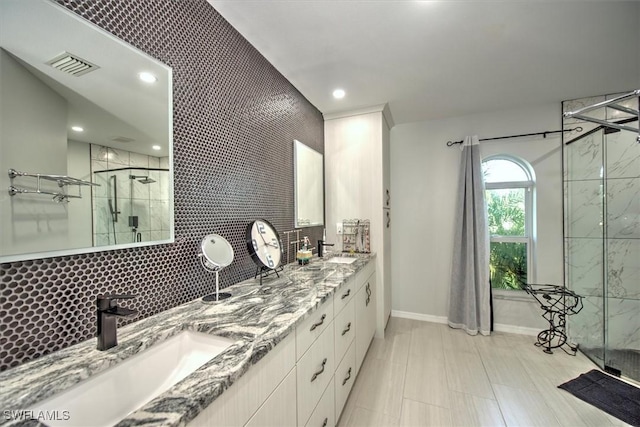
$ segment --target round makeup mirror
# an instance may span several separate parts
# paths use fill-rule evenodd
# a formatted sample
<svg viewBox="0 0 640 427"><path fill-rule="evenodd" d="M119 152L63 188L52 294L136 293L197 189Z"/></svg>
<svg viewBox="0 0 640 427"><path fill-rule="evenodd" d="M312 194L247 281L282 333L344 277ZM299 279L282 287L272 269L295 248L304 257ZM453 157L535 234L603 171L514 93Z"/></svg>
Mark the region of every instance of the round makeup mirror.
<svg viewBox="0 0 640 427"><path fill-rule="evenodd" d="M203 301L208 302L219 301L230 297L231 293L219 293L219 271L223 268L231 264L234 258L234 252L230 243L222 237L216 234L210 234L205 236L201 244L201 251L198 255L204 268L208 271L216 273L216 290L215 294L211 294L203 297Z"/></svg>

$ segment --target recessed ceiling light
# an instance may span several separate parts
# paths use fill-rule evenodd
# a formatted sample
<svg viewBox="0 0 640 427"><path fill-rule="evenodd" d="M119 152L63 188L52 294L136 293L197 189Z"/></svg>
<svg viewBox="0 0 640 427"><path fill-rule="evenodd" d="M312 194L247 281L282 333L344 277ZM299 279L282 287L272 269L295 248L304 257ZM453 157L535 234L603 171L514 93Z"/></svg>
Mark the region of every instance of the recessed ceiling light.
<svg viewBox="0 0 640 427"><path fill-rule="evenodd" d="M154 83L157 81L157 77L152 74L148 72L142 72L138 74L139 78L144 82L149 83Z"/></svg>
<svg viewBox="0 0 640 427"><path fill-rule="evenodd" d="M152 148L154 150L161 150L161 146L157 145L153 145Z"/></svg>
<svg viewBox="0 0 640 427"><path fill-rule="evenodd" d="M78 126L72 126L71 129L76 132L83 132L84 129L82 127Z"/></svg>
<svg viewBox="0 0 640 427"><path fill-rule="evenodd" d="M345 91L342 89L337 89L333 91L333 94L334 98L339 99L340 99L344 98L345 94Z"/></svg>

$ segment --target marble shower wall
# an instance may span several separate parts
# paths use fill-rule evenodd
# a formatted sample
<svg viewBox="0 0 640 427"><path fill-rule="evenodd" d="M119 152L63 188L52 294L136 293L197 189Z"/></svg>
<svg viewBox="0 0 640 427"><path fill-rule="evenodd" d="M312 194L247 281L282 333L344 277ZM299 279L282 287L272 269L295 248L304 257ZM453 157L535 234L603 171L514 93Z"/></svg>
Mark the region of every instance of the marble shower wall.
<svg viewBox="0 0 640 427"><path fill-rule="evenodd" d="M137 231L141 236L141 241L155 241L168 239L170 235L169 182L169 157L157 157L91 144L91 161L92 179L101 185L93 191L94 245L100 246L135 242L135 237L128 223L128 215L136 215L139 220ZM109 199L113 198L113 194L109 194L109 181L111 176L116 176L118 203L118 210L122 213L119 221L113 224L108 204ZM155 182L144 185L137 180L131 180L130 175L139 176L147 176Z"/></svg>
<svg viewBox="0 0 640 427"><path fill-rule="evenodd" d="M564 146L565 226L565 272L567 286L585 297L585 307L582 312L570 319L570 331L572 338L584 348L603 349L606 334L607 349L640 349L640 246L640 145L636 141L636 133L627 131L608 133L601 129L582 137L572 136L566 140L576 139L573 143ZM616 96L611 95L564 102L563 111L569 111ZM583 133L596 129L598 125L565 119L564 127L583 126ZM602 118L627 118L625 114L608 108L599 112ZM635 98L626 102L627 106L637 110L639 101ZM603 358L599 353L594 357Z"/></svg>

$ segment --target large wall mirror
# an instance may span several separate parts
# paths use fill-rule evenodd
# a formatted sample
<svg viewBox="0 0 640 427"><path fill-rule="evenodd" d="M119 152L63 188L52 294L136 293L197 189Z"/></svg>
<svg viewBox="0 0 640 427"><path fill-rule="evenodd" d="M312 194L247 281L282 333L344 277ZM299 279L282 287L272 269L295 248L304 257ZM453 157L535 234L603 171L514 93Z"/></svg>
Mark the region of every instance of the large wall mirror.
<svg viewBox="0 0 640 427"><path fill-rule="evenodd" d="M171 68L161 63L49 0L1 0L0 8L0 261L4 262L171 242L173 238L172 112Z"/></svg>
<svg viewBox="0 0 640 427"><path fill-rule="evenodd" d="M295 227L307 227L324 225L324 198L323 155L299 141L294 140L294 160L295 216Z"/></svg>

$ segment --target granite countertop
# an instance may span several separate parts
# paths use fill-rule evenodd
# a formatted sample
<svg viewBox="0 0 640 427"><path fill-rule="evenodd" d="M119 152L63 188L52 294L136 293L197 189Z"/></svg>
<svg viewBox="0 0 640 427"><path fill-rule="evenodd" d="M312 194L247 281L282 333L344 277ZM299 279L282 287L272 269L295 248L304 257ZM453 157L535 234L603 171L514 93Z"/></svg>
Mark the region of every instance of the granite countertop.
<svg viewBox="0 0 640 427"><path fill-rule="evenodd" d="M351 276L364 267L376 254L358 254L355 262L351 264L327 263L315 257L306 267L295 264L286 265L279 278L274 275L264 279L261 288L258 279L251 279L224 289L233 296L220 302L206 303L199 299L165 311L118 329L118 346L106 351L97 351L95 338L58 351L0 373L0 411L28 409L35 404L64 390L140 352L185 330L192 330L228 338L235 341L231 346L167 391L145 405L120 422L117 426L184 426L219 396L290 333L295 331L295 327L346 282ZM4 414L0 418L0 425L43 425L33 421L25 422L11 421Z"/></svg>

